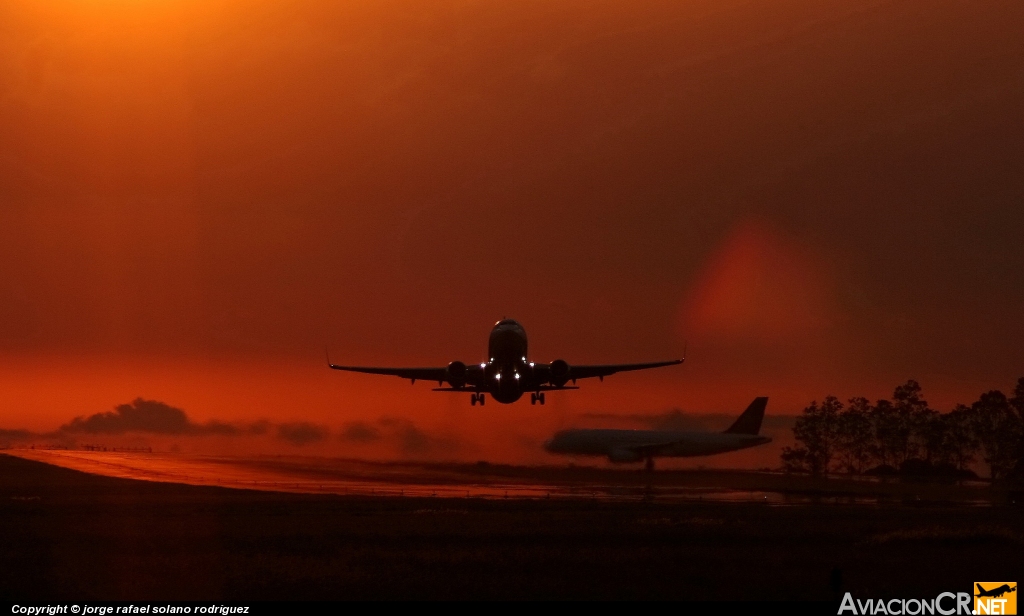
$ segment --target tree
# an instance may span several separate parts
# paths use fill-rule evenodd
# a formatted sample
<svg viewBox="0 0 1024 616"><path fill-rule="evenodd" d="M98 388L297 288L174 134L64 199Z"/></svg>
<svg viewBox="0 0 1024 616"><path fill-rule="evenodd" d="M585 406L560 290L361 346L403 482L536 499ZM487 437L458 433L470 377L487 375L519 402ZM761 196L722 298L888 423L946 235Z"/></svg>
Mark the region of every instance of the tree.
<svg viewBox="0 0 1024 616"><path fill-rule="evenodd" d="M896 452L899 448L899 434L898 419L894 406L887 400L880 400L870 409L870 417L874 433L872 452L873 456L880 465L894 467L898 465Z"/></svg>
<svg viewBox="0 0 1024 616"><path fill-rule="evenodd" d="M858 473L873 463L908 473L958 470L966 472L979 453L989 466L991 478L1024 477L1024 376L1017 381L1012 399L997 391L986 392L970 406L958 405L950 412L943 414L929 408L918 382L911 380L895 388L891 400L878 400L873 406L863 397L850 398L847 408L833 396L826 397L821 404L812 402L797 420L792 431L799 445L783 448L782 459L785 468L820 474L836 469Z"/></svg>
<svg viewBox="0 0 1024 616"><path fill-rule="evenodd" d="M786 446L782 448L781 457L784 470L788 472L810 472L810 465L808 459L808 452L806 448L801 446L793 447Z"/></svg>
<svg viewBox="0 0 1024 616"><path fill-rule="evenodd" d="M891 450L897 467L909 459L917 457L921 449L919 441L916 437L919 433L919 429L925 426L929 422L932 412L928 407L927 401L921 397L921 387L917 381L911 379L904 384L896 387L892 396L895 419L889 434Z"/></svg>
<svg viewBox="0 0 1024 616"><path fill-rule="evenodd" d="M969 464L974 460L980 444L973 430L973 413L971 408L959 403L951 412L941 416L941 420L944 428L940 461L951 464L958 470L966 470Z"/></svg>
<svg viewBox="0 0 1024 616"><path fill-rule="evenodd" d="M1018 431L1020 435L1015 454L1016 460L1012 474L1019 478L1024 478L1024 377L1020 377L1014 390L1014 396L1010 401L1012 408L1016 411L1019 428Z"/></svg>
<svg viewBox="0 0 1024 616"><path fill-rule="evenodd" d="M1022 427L1021 417L1002 391L994 390L981 395L978 401L972 404L971 410L973 431L980 443L985 462L989 464L991 479L1001 478L1013 470L1018 461Z"/></svg>
<svg viewBox="0 0 1024 616"><path fill-rule="evenodd" d="M838 463L839 468L852 473L862 473L870 463L873 455L874 441L875 434L871 418L871 404L866 398L858 397L849 400L849 404L844 411L839 413L837 424L837 442L836 446Z"/></svg>
<svg viewBox="0 0 1024 616"><path fill-rule="evenodd" d="M938 464L944 462L946 433L947 426L944 420L944 415L930 408L925 408L919 410L912 415L912 433L915 444L914 449L919 457L925 462L930 465Z"/></svg>
<svg viewBox="0 0 1024 616"><path fill-rule="evenodd" d="M785 448L783 452L783 460L787 467L794 470L807 470L815 475L827 473L838 445L838 418L843 405L835 396L827 396L819 407L816 401L804 409L803 414L796 420L793 430L794 435L800 446L793 448Z"/></svg>

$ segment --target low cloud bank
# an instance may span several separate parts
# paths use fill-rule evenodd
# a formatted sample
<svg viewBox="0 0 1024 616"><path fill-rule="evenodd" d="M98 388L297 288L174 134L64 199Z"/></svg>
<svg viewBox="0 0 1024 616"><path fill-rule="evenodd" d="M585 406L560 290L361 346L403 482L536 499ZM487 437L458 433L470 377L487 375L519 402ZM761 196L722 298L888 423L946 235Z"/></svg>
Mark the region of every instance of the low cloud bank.
<svg viewBox="0 0 1024 616"><path fill-rule="evenodd" d="M12 430L0 429L0 446L6 447L29 440L36 436L35 434L26 430Z"/></svg>
<svg viewBox="0 0 1024 616"><path fill-rule="evenodd" d="M438 435L427 432L408 419L398 417L388 416L371 423L360 421L350 422L343 427L339 438L345 443L360 445L382 442L395 446L403 455L421 455L441 453L453 453L463 448L462 441L451 435Z"/></svg>
<svg viewBox="0 0 1024 616"><path fill-rule="evenodd" d="M60 427L58 431L71 434L80 433L96 435L117 435L131 432L167 435L236 435L247 431L239 427L216 421L211 421L204 424L197 424L190 421L183 410L170 406L162 402L138 398L131 403L119 405L113 411L93 414L87 417L77 417L70 422Z"/></svg>
<svg viewBox="0 0 1024 616"><path fill-rule="evenodd" d="M76 417L51 433L37 433L25 430L0 429L0 448L41 441L69 446L84 437L95 438L128 436L137 437L271 437L274 441L296 447L333 443L336 448L340 443L350 447L374 446L409 456L422 456L453 453L463 448L462 441L451 435L433 434L407 419L390 416L373 421L355 421L344 424L337 434L327 425L300 421L277 424L264 420L251 423L230 423L214 420L203 423L193 422L184 410L159 401L139 397L130 403L118 405L111 411Z"/></svg>
<svg viewBox="0 0 1024 616"><path fill-rule="evenodd" d="M306 422L294 422L278 425L277 428L277 438L297 446L305 445L326 440L330 432L327 427Z"/></svg>
<svg viewBox="0 0 1024 616"><path fill-rule="evenodd" d="M438 453L453 453L464 448L461 440L450 434L439 435L427 432L412 422L401 417L385 416L373 424L366 422L350 422L341 429L341 440L346 443L356 445L364 445L381 442L395 446L403 455L422 455Z"/></svg>
<svg viewBox="0 0 1024 616"><path fill-rule="evenodd" d="M451 436L430 434L418 427L412 422L402 418L386 417L380 419L378 423L389 433L392 439L396 440L399 448L404 454L413 454L418 455L440 453L454 453L462 448L461 441Z"/></svg>
<svg viewBox="0 0 1024 616"><path fill-rule="evenodd" d="M350 442L363 444L381 440L383 436L380 430L365 422L359 421L347 423L343 428L341 434L341 440Z"/></svg>

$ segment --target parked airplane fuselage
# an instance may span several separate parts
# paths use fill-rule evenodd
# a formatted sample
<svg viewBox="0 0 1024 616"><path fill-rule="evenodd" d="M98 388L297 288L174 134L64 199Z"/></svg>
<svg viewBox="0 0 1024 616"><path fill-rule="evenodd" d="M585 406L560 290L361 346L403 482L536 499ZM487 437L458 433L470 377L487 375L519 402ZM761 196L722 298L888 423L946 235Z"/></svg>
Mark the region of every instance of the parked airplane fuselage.
<svg viewBox="0 0 1024 616"><path fill-rule="evenodd" d="M652 456L685 457L710 455L743 449L770 442L770 438L758 435L699 432L685 432L607 429L572 429L559 432L544 445L550 453L605 456L615 459L624 457L622 452L631 451L638 447L645 447L648 451L647 455L632 456L629 460Z"/></svg>

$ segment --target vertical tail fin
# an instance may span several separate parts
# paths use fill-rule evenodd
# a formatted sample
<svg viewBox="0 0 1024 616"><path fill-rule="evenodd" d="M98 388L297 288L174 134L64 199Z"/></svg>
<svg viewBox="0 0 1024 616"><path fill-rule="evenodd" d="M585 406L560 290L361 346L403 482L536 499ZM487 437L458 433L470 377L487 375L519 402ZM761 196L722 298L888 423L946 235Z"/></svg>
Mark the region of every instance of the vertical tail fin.
<svg viewBox="0 0 1024 616"><path fill-rule="evenodd" d="M734 423L725 433L757 435L760 429L769 397L757 397L747 408Z"/></svg>

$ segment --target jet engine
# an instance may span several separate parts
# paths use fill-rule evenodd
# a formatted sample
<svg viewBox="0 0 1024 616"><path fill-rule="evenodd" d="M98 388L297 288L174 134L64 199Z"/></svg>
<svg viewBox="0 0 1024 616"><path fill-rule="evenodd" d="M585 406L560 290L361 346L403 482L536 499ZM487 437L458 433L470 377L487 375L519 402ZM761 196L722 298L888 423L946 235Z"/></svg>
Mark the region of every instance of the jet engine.
<svg viewBox="0 0 1024 616"><path fill-rule="evenodd" d="M642 461L643 457L640 453L634 450L626 449L613 449L608 456L610 461L614 463L625 463Z"/></svg>
<svg viewBox="0 0 1024 616"><path fill-rule="evenodd" d="M458 389L464 387L467 381L468 368L462 361L452 361L448 366L446 370L447 374L447 380L452 387Z"/></svg>
<svg viewBox="0 0 1024 616"><path fill-rule="evenodd" d="M557 387L564 386L569 379L570 367L566 360L558 359L550 363L549 374L549 380L551 384Z"/></svg>

